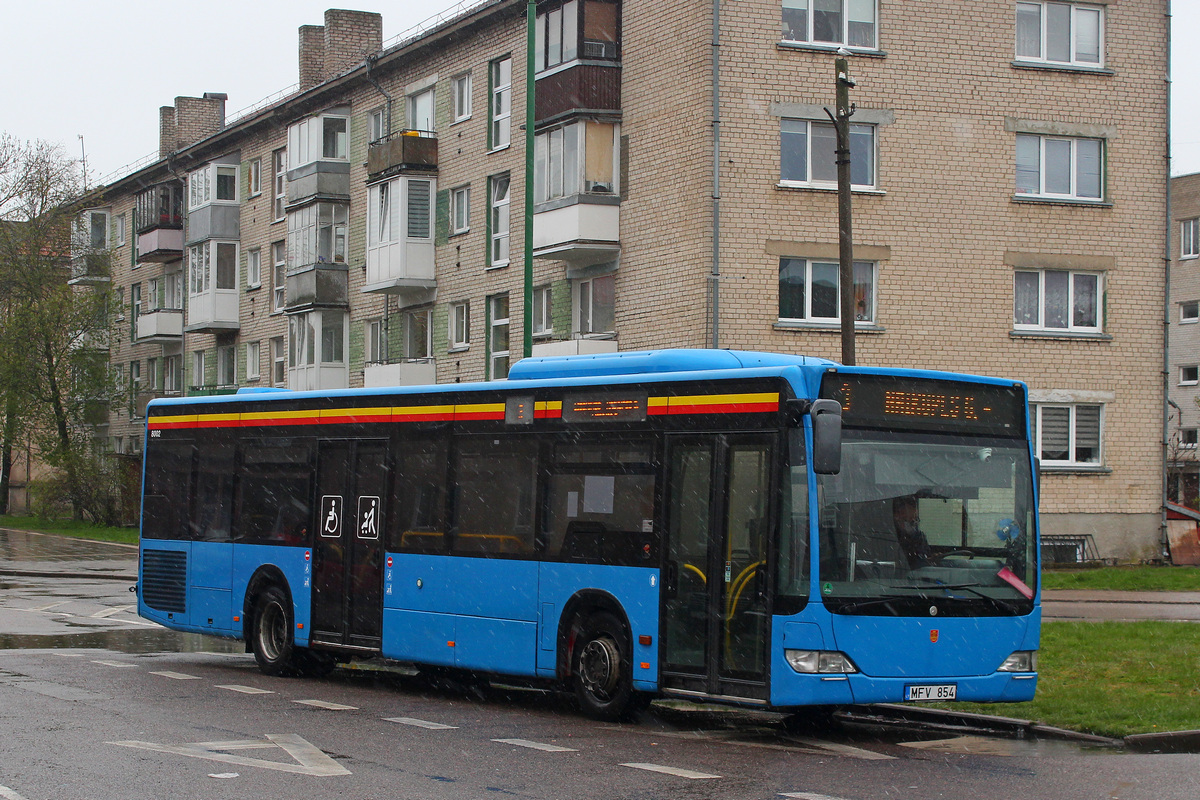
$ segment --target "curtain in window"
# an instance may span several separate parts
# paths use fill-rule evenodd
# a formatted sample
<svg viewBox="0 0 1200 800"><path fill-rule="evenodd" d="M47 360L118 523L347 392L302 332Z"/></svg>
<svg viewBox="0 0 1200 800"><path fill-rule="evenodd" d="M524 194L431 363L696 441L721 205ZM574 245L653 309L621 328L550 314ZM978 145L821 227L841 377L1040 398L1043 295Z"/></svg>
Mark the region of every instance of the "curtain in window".
<svg viewBox="0 0 1200 800"><path fill-rule="evenodd" d="M1099 463L1100 445L1100 419L1101 409L1099 405L1084 405L1075 407L1076 423L1076 429L1074 461L1078 463Z"/></svg>
<svg viewBox="0 0 1200 800"><path fill-rule="evenodd" d="M1070 415L1071 409L1067 407L1043 407L1040 414L1041 458L1048 461L1068 461L1070 456Z"/></svg>
<svg viewBox="0 0 1200 800"><path fill-rule="evenodd" d="M1073 316L1072 323L1074 327L1098 327L1098 276L1094 275L1078 274L1074 276L1074 291Z"/></svg>
<svg viewBox="0 0 1200 800"><path fill-rule="evenodd" d="M1040 320L1039 308L1040 304L1040 283L1039 272L1016 272L1015 277L1014 300L1014 325L1037 325Z"/></svg>

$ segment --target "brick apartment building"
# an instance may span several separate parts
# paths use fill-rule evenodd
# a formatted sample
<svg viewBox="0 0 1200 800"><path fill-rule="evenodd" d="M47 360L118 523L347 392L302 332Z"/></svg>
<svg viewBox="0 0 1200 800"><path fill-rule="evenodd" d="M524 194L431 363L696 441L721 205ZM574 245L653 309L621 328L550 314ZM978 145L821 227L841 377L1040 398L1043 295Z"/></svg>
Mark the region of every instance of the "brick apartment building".
<svg viewBox="0 0 1200 800"><path fill-rule="evenodd" d="M1170 178L1172 219L1169 327L1168 390L1170 409L1168 419L1168 499L1193 508L1200 507L1200 460L1197 449L1200 424L1200 289L1200 173Z"/></svg>
<svg viewBox="0 0 1200 800"><path fill-rule="evenodd" d="M1045 533L1092 537L1104 557L1157 556L1162 531L1164 238L1167 227L1167 0L986 0L966 6L956 0L744 0L735 5L691 0L550 0L537 9L532 325L534 355L672 346L750 348L839 358L836 195L831 123L836 50L844 46L855 81L852 154L858 363L979 372L1028 381L1035 406ZM300 28L299 88L234 119L225 118L225 94L183 97L161 110L159 156L107 185L102 206L89 212L94 244L116 251L111 275L77 260L75 280L114 293L124 311L122 335L109 352L130 386L128 407L112 409L106 434L117 451L140 448L144 407L151 396L227 392L239 386L352 387L503 378L523 350L526 4L518 0L483 0L426 30L383 47L379 15L329 10L322 25Z"/></svg>

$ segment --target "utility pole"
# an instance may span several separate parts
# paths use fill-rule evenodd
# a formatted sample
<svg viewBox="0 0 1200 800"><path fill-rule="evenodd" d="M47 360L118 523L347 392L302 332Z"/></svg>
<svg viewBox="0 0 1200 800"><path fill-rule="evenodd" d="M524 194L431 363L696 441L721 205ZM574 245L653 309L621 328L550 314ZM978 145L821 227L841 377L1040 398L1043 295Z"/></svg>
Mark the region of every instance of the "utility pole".
<svg viewBox="0 0 1200 800"><path fill-rule="evenodd" d="M856 85L848 72L847 49L841 48L835 61L836 80L835 113L826 112L834 123L836 134L836 159L838 182L839 270L841 338L841 362L848 366L855 366L855 304L854 291L850 138L849 133L850 119L856 108L849 102L849 89Z"/></svg>
<svg viewBox="0 0 1200 800"><path fill-rule="evenodd" d="M527 35L526 40L526 85L525 144L524 230L523 318L523 330L522 355L527 358L532 355L532 334L533 312L532 306L533 284L533 205L535 137L535 96L536 0L528 0L526 12Z"/></svg>

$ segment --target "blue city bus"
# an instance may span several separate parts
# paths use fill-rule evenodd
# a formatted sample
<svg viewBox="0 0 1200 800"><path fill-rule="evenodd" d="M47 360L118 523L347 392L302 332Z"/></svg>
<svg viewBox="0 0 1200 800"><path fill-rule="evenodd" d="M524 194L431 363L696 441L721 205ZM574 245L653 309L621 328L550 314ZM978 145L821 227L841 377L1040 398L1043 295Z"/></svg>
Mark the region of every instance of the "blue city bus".
<svg viewBox="0 0 1200 800"><path fill-rule="evenodd" d="M787 710L810 706L933 700L1021 702L1034 696L1040 623L1035 464L1030 446L1026 387L1020 382L940 372L843 366L822 358L706 349L522 359L501 382L303 392L243 389L233 396L157 399L147 409L138 606L141 616L173 629L241 639L267 675L320 674L349 659L380 656L432 672L453 670L568 687L591 716L614 719L656 695Z"/></svg>

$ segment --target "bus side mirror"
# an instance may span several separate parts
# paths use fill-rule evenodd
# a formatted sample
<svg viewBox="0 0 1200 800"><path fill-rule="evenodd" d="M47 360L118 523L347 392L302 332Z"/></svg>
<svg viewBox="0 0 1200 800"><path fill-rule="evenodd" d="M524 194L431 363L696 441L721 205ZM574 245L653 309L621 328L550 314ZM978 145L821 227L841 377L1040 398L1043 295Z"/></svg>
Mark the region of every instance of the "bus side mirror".
<svg viewBox="0 0 1200 800"><path fill-rule="evenodd" d="M842 409L838 402L828 399L818 399L813 402L810 411L813 427L813 448L812 459L814 471L818 474L833 475L840 473L841 461L841 445Z"/></svg>

